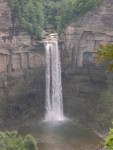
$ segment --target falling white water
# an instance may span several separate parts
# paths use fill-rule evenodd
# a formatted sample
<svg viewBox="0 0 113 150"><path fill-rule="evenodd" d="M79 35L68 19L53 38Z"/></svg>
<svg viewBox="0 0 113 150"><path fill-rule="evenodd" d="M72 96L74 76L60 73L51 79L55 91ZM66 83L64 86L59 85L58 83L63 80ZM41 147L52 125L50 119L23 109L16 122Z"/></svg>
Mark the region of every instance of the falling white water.
<svg viewBox="0 0 113 150"><path fill-rule="evenodd" d="M51 42L47 42L46 49L46 109L45 120L48 121L60 121L64 120L63 109L62 91L61 74L61 68L60 59L60 55L58 47L58 43L57 41L53 41Z"/></svg>

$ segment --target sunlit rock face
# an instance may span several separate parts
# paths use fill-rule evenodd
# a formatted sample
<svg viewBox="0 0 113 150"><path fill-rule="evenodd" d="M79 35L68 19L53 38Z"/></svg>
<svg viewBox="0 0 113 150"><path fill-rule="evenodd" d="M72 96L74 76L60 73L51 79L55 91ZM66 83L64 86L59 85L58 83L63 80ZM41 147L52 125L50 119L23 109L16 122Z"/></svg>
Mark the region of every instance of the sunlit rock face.
<svg viewBox="0 0 113 150"><path fill-rule="evenodd" d="M8 6L8 1L6 0L0 0L0 113L0 124L4 123L7 119L10 123L21 118L26 119L33 116L36 116L38 109L37 105L39 106L38 100L41 99L45 100L44 99L42 92L44 92L44 69L43 69L45 65L44 50L43 46L40 42L32 40L30 36L24 31L20 28L17 21L13 23L13 20L10 8ZM35 77L36 81L33 81ZM41 92L41 86L43 90ZM36 79L38 78L39 80ZM33 101L30 100L32 99Z"/></svg>
<svg viewBox="0 0 113 150"><path fill-rule="evenodd" d="M96 115L95 115L98 108L98 104L100 96L102 91L107 88L107 86L106 79L107 79L105 70L106 62L99 64L97 61L97 50L100 45L108 43L113 42L113 25L112 21L113 15L113 1L109 0L105 0L99 5L95 8L86 13L84 16L80 17L77 18L76 21L71 24L65 29L65 34L60 38L65 41L64 42L61 53L62 58L62 62L63 74L62 72L63 79L64 105L65 110L67 114L70 114L70 116L74 116L75 118L79 118L81 117L83 121L84 120L86 119L90 121L94 120Z"/></svg>

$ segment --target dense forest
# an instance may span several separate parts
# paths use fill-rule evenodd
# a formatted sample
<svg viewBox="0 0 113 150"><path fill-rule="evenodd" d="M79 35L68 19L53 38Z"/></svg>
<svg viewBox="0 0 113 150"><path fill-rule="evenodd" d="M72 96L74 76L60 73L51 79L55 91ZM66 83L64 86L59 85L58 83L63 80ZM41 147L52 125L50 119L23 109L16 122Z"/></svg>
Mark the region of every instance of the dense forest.
<svg viewBox="0 0 113 150"><path fill-rule="evenodd" d="M43 37L43 30L46 29L52 28L57 30L60 31L64 29L69 23L75 20L78 16L82 15L86 12L93 7L94 7L102 0L8 0L10 8L11 6L12 12L12 18L13 22L18 21L20 26L26 30L32 37L39 38L39 39Z"/></svg>

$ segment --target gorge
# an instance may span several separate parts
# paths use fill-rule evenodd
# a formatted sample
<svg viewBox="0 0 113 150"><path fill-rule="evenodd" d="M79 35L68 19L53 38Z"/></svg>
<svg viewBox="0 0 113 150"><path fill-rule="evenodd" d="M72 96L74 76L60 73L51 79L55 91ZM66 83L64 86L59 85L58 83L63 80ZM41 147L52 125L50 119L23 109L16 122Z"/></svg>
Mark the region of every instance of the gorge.
<svg viewBox="0 0 113 150"><path fill-rule="evenodd" d="M56 137L50 134L51 138L44 134L44 130L49 133L51 128L57 136L57 132L63 135L62 141L68 142L68 134L70 138L69 143L73 142L78 137L83 137L80 141L84 140L86 136L90 137L87 140L91 139L94 143L92 150L95 149L95 144L97 141L101 141L97 136L88 130L85 130L81 125L82 124L96 131L104 136L108 133L108 129L111 125L113 112L112 111L113 104L112 101L113 97L112 93L113 87L113 80L112 73L108 74L106 71L107 62L105 61L100 64L97 62L98 56L97 55L98 47L107 43L113 43L113 25L112 21L113 15L113 0L104 0L94 8L91 9L82 16L80 16L67 26L64 31L59 36L57 48L57 42L52 42L50 38L46 44L40 40L34 39L23 29L19 26L19 22L12 20L12 11L8 4L8 0L1 0L0 3L0 124L1 130L5 130L10 127L15 129L16 125L20 127L22 121L25 126L21 128L19 132L25 134L30 132L31 130L37 139L36 131L40 135L41 141L46 141L47 138L43 137L43 133L50 141ZM60 128L55 128L49 124L39 124L36 122L45 117L47 121L52 118L56 119L60 118L61 121L64 116L73 120L74 122L63 124L57 124ZM55 30L49 29L43 33L45 38ZM59 58L54 58L60 53L61 59L61 65L62 71L60 71L60 66ZM56 99L55 105L51 98ZM80 128L76 126L76 123L80 124ZM52 59L50 59L50 55L54 55ZM76 133L78 130L84 133ZM52 89L56 91L53 95ZM60 76L62 79L62 87L61 84ZM54 71L53 72L50 68L51 66ZM67 133L69 129L71 133ZM77 148L75 144L73 148ZM44 45L47 45L45 50ZM39 145L43 147L46 145ZM64 147L68 149L71 147ZM46 107L46 114L45 111L45 105ZM59 52L57 50L59 46ZM44 78L46 73L46 79ZM44 101L46 96L46 102ZM63 101L63 107L62 104L62 99Z"/></svg>

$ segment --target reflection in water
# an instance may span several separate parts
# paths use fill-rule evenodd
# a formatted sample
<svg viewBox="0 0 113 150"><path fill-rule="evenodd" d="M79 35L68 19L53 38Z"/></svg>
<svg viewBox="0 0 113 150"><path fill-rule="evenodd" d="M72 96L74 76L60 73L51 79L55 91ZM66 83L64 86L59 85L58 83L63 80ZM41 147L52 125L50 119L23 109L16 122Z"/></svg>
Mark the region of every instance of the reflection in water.
<svg viewBox="0 0 113 150"><path fill-rule="evenodd" d="M99 149L96 147L100 144L99 143L101 140L97 135L80 125L74 123L70 121L66 122L56 122L58 123L52 122L41 122L39 123L35 122L20 129L19 133L25 135L30 133L31 134L36 138L38 145L39 150L95 150Z"/></svg>

